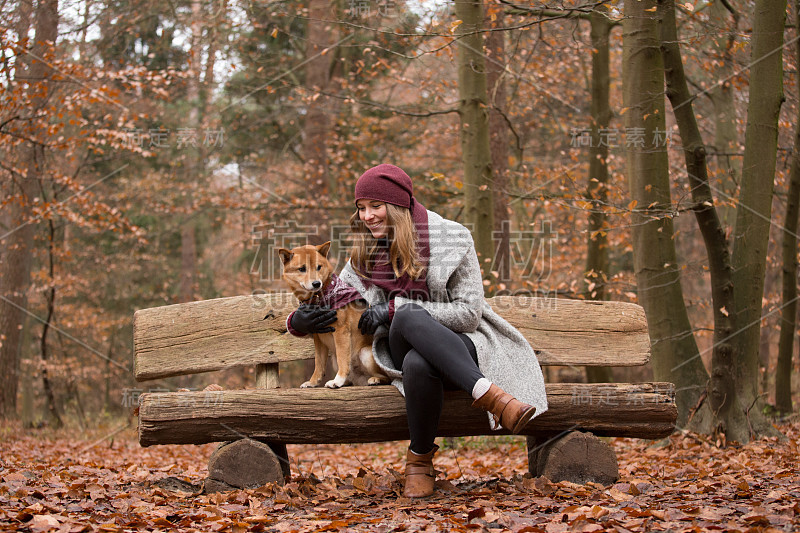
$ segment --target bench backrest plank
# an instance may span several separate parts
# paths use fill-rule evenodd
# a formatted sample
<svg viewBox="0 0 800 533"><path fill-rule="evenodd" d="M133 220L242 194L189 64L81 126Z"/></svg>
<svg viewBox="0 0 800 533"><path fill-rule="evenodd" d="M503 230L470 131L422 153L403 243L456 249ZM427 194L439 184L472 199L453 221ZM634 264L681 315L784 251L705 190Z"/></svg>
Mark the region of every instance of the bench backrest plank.
<svg viewBox="0 0 800 533"><path fill-rule="evenodd" d="M214 371L232 367L313 358L313 343L310 339L296 338L286 332L285 322L288 314L298 306L292 294L282 292L207 300L140 310L134 315L134 362L136 379L141 381L179 375ZM622 302L590 302L573 300L502 296L488 299L493 308L520 331L539 354L540 363L544 365L636 366L649 362L650 347L645 314L639 305Z"/></svg>

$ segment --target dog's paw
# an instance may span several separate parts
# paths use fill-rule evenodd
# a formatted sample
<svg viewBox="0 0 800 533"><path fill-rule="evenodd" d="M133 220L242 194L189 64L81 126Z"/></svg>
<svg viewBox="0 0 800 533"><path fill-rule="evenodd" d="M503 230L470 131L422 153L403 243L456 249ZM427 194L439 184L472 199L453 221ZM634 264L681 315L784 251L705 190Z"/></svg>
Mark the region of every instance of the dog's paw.
<svg viewBox="0 0 800 533"><path fill-rule="evenodd" d="M385 379L387 378L379 377L370 377L367 382L369 386L385 384L389 382Z"/></svg>
<svg viewBox="0 0 800 533"><path fill-rule="evenodd" d="M319 384L315 384L310 381L307 381L300 385L301 388L315 388L319 386Z"/></svg>
<svg viewBox="0 0 800 533"><path fill-rule="evenodd" d="M337 375L335 378L329 381L325 385L325 387L333 389L342 387L347 384L347 379Z"/></svg>

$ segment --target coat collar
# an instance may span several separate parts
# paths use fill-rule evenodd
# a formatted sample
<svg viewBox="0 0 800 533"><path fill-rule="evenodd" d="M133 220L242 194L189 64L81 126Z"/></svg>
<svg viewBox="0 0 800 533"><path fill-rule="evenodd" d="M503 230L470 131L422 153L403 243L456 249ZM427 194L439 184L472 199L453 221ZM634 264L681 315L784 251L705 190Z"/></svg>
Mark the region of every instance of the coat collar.
<svg viewBox="0 0 800 533"><path fill-rule="evenodd" d="M432 293L446 291L446 283L472 247L472 236L468 229L458 223L444 218L432 211L428 211L428 218L430 253L429 271L426 277L432 300L440 300Z"/></svg>

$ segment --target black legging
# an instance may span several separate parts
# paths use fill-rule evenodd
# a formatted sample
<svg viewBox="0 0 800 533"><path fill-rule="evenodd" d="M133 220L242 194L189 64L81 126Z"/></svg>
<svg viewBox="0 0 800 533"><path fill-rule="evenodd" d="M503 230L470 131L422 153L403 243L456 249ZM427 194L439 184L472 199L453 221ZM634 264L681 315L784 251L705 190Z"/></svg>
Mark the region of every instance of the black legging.
<svg viewBox="0 0 800 533"><path fill-rule="evenodd" d="M414 304L406 304L397 309L392 320L389 333L390 354L396 368L402 370L410 438L410 449L419 454L426 454L433 448L443 404L443 391L459 389L471 393L477 380L484 377L478 367L476 351L473 343L466 335L457 333L439 323L421 306Z"/></svg>

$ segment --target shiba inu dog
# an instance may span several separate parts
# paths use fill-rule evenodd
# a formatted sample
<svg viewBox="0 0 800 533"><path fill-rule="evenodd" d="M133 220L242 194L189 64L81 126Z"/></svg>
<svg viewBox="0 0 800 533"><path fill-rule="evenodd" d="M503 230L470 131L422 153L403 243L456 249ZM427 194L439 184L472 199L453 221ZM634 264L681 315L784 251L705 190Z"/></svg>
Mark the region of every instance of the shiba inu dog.
<svg viewBox="0 0 800 533"><path fill-rule="evenodd" d="M334 351L337 369L335 378L326 382L324 387L337 388L353 384L379 385L389 382L374 360L372 349L372 336L362 335L358 328L358 322L367 305L357 290L347 285L336 276L327 257L330 247L330 241L318 246L308 245L291 249L281 248L277 250L283 265L283 278L300 302L329 307L337 310L336 320L332 325L336 331L313 335L315 350L315 367L311 378L300 386L304 388L321 386L329 353Z"/></svg>

